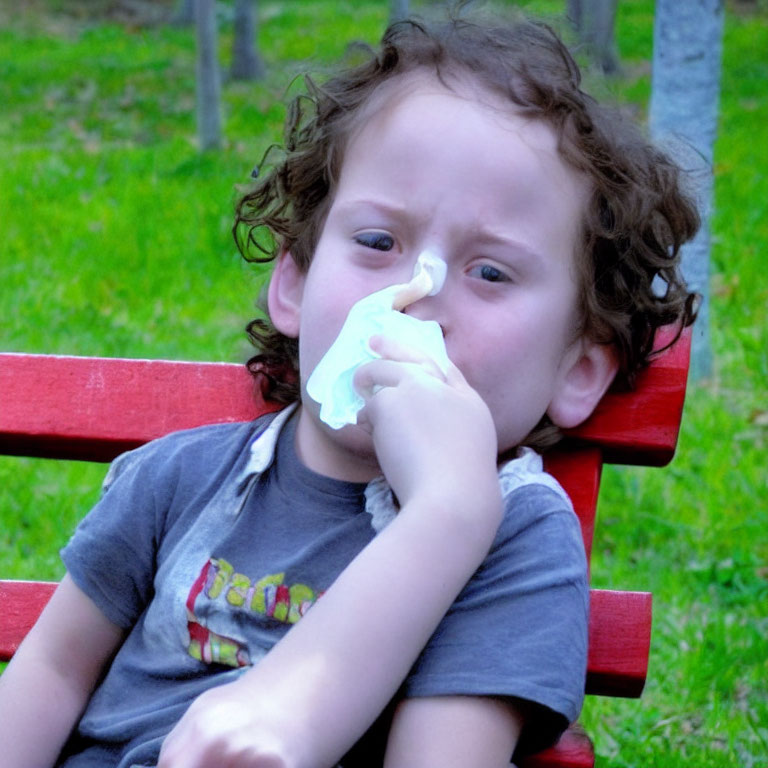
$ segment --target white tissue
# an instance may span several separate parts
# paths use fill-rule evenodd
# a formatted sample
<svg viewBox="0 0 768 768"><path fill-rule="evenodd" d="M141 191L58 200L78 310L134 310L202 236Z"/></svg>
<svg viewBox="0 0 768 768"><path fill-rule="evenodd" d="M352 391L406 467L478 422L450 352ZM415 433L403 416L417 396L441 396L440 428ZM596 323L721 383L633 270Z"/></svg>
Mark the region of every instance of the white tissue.
<svg viewBox="0 0 768 768"><path fill-rule="evenodd" d="M427 295L434 295L441 290L446 276L446 263L430 251L424 251L418 257L410 283L390 286L363 298L353 305L337 338L320 361L307 382L307 394L321 405L320 419L335 430L357 422L357 415L365 401L354 388L353 378L356 368L380 356L370 349L368 342L372 335L382 335L425 352L444 372L449 364L441 328L437 322L420 320L397 311Z"/></svg>

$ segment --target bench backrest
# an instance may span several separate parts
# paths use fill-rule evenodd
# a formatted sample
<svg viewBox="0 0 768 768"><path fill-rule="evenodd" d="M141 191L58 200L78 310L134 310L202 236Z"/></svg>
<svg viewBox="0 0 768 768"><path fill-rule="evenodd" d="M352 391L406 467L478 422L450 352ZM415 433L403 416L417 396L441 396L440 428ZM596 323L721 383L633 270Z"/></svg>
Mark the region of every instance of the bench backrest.
<svg viewBox="0 0 768 768"><path fill-rule="evenodd" d="M231 364L75 357L0 353L0 454L104 461L169 432L205 424L248 420L278 407L264 400L244 366ZM587 423L569 432L566 441L546 457L547 468L557 477L571 497L580 520L588 558L591 550L601 471L604 462L661 466L671 460L676 446L686 387L691 331L686 331L674 346L660 355L639 377L636 389L630 392L609 391ZM587 693L635 698L640 695L647 675L651 622L651 597L649 593L591 590ZM34 582L0 581L0 659L9 659L47 601L56 584ZM581 750L580 736L572 734L574 755Z"/></svg>
<svg viewBox="0 0 768 768"><path fill-rule="evenodd" d="M247 420L276 406L265 402L242 365L231 364L0 353L0 450L1 454L108 461L120 453L172 431L206 424ZM685 393L691 332L687 330L675 346L661 355L640 375L635 391L607 393L590 419L569 433L571 441L600 450L605 462L662 466L674 455Z"/></svg>

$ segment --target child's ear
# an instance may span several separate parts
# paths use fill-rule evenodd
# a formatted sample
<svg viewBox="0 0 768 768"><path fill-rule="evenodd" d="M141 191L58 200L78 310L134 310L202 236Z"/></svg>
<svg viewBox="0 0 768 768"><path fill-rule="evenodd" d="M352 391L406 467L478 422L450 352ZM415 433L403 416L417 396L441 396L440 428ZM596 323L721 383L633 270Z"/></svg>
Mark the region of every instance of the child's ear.
<svg viewBox="0 0 768 768"><path fill-rule="evenodd" d="M556 425L562 428L571 428L577 426L589 417L612 382L618 369L618 361L615 349L612 345L597 343L581 338L566 352L559 372L555 394L547 410L547 414Z"/></svg>
<svg viewBox="0 0 768 768"><path fill-rule="evenodd" d="M299 334L301 307L306 274L300 270L294 259L289 251L282 251L278 257L270 280L267 297L269 316L274 327L289 338L298 338Z"/></svg>

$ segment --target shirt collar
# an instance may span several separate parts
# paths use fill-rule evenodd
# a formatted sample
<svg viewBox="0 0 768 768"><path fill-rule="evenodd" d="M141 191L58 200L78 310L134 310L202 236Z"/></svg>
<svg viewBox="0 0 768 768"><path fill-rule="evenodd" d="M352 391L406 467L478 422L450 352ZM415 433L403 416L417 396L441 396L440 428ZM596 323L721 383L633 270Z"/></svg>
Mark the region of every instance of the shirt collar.
<svg viewBox="0 0 768 768"><path fill-rule="evenodd" d="M249 451L249 458L239 477L239 485L241 489L253 476L260 476L273 462L278 439L283 427L297 408L298 403L292 403L277 414L266 428L252 439Z"/></svg>
<svg viewBox="0 0 768 768"><path fill-rule="evenodd" d="M298 403L293 403L285 408L275 416L267 427L253 438L250 447L248 461L239 478L239 493L245 492L248 486L269 468L274 459L278 438L284 426L296 410ZM548 485L568 500L565 493L556 481L543 471L541 456L529 448L520 448L516 458L508 462L500 468L499 479L505 496L517 487L533 482ZM373 517L371 523L377 533L393 520L397 511L392 491L383 476L379 476L369 483L365 491L365 511Z"/></svg>
<svg viewBox="0 0 768 768"><path fill-rule="evenodd" d="M278 440L283 428L296 410L298 403L293 403L277 414L266 428L255 436L250 443L248 460L238 479L238 493L247 496L249 487L270 467L274 460ZM379 476L370 482L365 491L365 511L372 517L371 524L377 533L396 516L396 507L393 495L383 476Z"/></svg>

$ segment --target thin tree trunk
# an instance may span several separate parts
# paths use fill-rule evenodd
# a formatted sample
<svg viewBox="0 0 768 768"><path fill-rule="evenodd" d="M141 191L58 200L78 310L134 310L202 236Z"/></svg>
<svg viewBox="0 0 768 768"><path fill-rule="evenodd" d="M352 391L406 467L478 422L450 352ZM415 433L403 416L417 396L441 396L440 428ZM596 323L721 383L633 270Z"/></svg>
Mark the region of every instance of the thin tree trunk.
<svg viewBox="0 0 768 768"><path fill-rule="evenodd" d="M257 5L256 0L235 0L234 13L234 33L230 74L231 78L241 80L255 80L264 76L264 65L257 48Z"/></svg>
<svg viewBox="0 0 768 768"><path fill-rule="evenodd" d="M649 119L652 136L678 159L689 172L702 218L702 226L695 239L683 247L682 258L683 272L690 287L700 293L703 299L694 331L691 370L692 379L707 378L712 372L712 357L710 337L709 298L710 219L713 196L713 157L718 115L724 8L722 0L698 0L694 2L681 2L677 0L657 0L654 33L652 88Z"/></svg>
<svg viewBox="0 0 768 768"><path fill-rule="evenodd" d="M619 57L615 39L615 24L617 5L618 0L584 0L583 5L583 24L585 32L585 39L592 52L592 56L605 74L612 75L618 74L620 68Z"/></svg>
<svg viewBox="0 0 768 768"><path fill-rule="evenodd" d="M390 17L389 19L390 23L405 19L409 16L409 0L390 0Z"/></svg>
<svg viewBox="0 0 768 768"><path fill-rule="evenodd" d="M615 22L617 6L617 0L567 0L566 15L577 34L580 42L584 45L590 57L605 74L614 75L620 72L620 61L615 40Z"/></svg>
<svg viewBox="0 0 768 768"><path fill-rule="evenodd" d="M194 22L194 8L195 0L179 0L174 13L171 19L172 23L179 26L191 26Z"/></svg>
<svg viewBox="0 0 768 768"><path fill-rule="evenodd" d="M215 0L195 0L195 9L197 40L197 71L196 75L197 95L197 121L200 149L205 150L220 147L221 138L220 77L217 50L217 32L215 12Z"/></svg>
<svg viewBox="0 0 768 768"><path fill-rule="evenodd" d="M566 7L566 17L576 32L580 34L582 26L582 0L567 0Z"/></svg>

